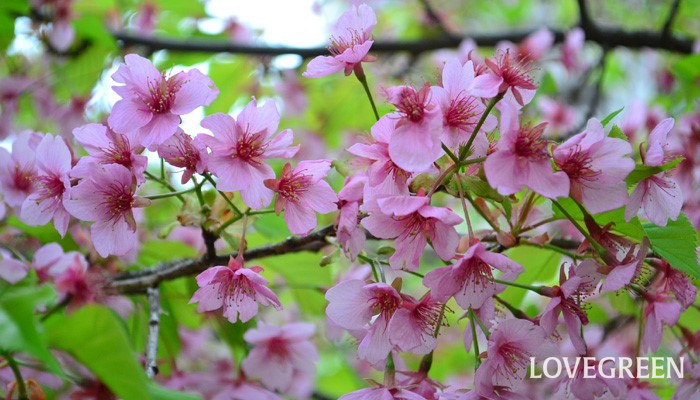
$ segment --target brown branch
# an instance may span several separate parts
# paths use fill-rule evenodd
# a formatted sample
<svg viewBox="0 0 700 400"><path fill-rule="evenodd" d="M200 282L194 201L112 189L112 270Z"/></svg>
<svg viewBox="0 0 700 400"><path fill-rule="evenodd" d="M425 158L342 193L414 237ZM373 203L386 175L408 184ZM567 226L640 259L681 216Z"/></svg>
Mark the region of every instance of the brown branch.
<svg viewBox="0 0 700 400"><path fill-rule="evenodd" d="M219 255L212 257L205 256L198 259L180 259L162 263L154 267L113 276L106 286L107 290L119 293L145 293L146 289L165 281L196 274L213 265L225 265L231 257L236 257L237 253ZM303 251L317 251L326 245L326 238L335 235L335 230L333 226L328 226L304 237L293 237L281 242L244 251L244 259L249 260L271 256Z"/></svg>
<svg viewBox="0 0 700 400"><path fill-rule="evenodd" d="M662 28L661 35L663 37L670 37L671 31L672 26L676 16L677 16L680 6L680 0L673 0L669 13Z"/></svg>

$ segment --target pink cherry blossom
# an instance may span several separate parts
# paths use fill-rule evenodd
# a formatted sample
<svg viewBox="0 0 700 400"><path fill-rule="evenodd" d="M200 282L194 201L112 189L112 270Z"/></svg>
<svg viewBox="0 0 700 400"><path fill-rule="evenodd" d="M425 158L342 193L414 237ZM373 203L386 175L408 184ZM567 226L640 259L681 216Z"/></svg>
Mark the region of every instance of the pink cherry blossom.
<svg viewBox="0 0 700 400"><path fill-rule="evenodd" d="M564 172L552 172L549 155L547 151L547 142L542 137L544 129L544 124L533 126L521 126L518 121L518 112L515 106L506 101L499 103L502 114L501 119L501 134L497 146L496 151L488 156L484 164L485 175L490 185L495 188L503 195L510 195L518 192L525 186L546 197L553 199L569 195L569 179Z"/></svg>
<svg viewBox="0 0 700 400"><path fill-rule="evenodd" d="M530 102L534 95L537 88L529 74L531 67L528 61L519 60L515 59L515 55L507 50L498 56L495 60L485 59L485 64L493 73L502 78L502 82L499 88L499 93L502 94L510 93L518 104L522 106Z"/></svg>
<svg viewBox="0 0 700 400"><path fill-rule="evenodd" d="M681 312L681 305L668 294L660 292L650 294L645 292L644 298L647 302L643 312L644 324L641 347L642 351L649 351L653 353L657 351L661 342L665 325L672 327L677 323Z"/></svg>
<svg viewBox="0 0 700 400"><path fill-rule="evenodd" d="M140 144L152 150L176 133L180 120L180 115L188 114L198 107L208 105L218 96L218 90L209 78L196 69L178 73L169 77L157 70L149 60L134 54L130 54L125 57L125 64L119 66L111 78L122 86L113 86L114 91L122 97L113 107L108 120L109 126L115 131L121 133L137 131Z"/></svg>
<svg viewBox="0 0 700 400"><path fill-rule="evenodd" d="M44 282L58 276L60 271L58 265L66 255L61 246L57 243L48 243L37 250L33 256L31 266L36 271L39 282Z"/></svg>
<svg viewBox="0 0 700 400"><path fill-rule="evenodd" d="M242 363L242 368L247 376L259 379L265 387L272 390L287 391L292 386L295 373L315 374L315 364L319 358L315 345L310 341L314 333L314 325L306 323L293 323L279 327L259 322L257 328L247 330L244 336L245 341L251 344L253 348Z"/></svg>
<svg viewBox="0 0 700 400"><path fill-rule="evenodd" d="M594 366L596 371L603 371L603 374L614 377L610 378L603 377L602 374L596 373L594 377L587 376L591 373L585 371L586 365L582 362L578 362L578 368L575 370L573 379L567 379L567 386L569 391L574 395L576 399L585 400L594 400L603 396L607 393L618 398L626 392L626 387L623 380L615 376L616 366L613 360L607 360L603 363L598 359L594 358L586 364ZM575 365L576 361L570 361L570 365Z"/></svg>
<svg viewBox="0 0 700 400"><path fill-rule="evenodd" d="M454 257L459 238L454 226L462 222L462 218L447 208L429 205L430 198L423 196L390 196L378 200L378 209L360 222L370 233L379 238L386 239L396 239L396 250L389 260L393 269L406 269L412 271L418 270L420 257L429 238L433 247L440 258L446 261Z"/></svg>
<svg viewBox="0 0 700 400"><path fill-rule="evenodd" d="M581 326L588 324L588 318L584 310L583 299L593 291L600 279L596 272L597 266L593 261L589 260L575 268L572 265L569 269L569 277L567 278L564 272L564 264L560 269L559 285L549 288L545 288L543 294L552 298L540 317L540 325L548 336L555 331L558 324L560 314L562 314L569 334L569 339L579 354L586 354L587 348L580 332Z"/></svg>
<svg viewBox="0 0 700 400"><path fill-rule="evenodd" d="M548 135L553 136L557 136L565 134L576 127L576 109L569 106L560 100L554 100L547 97L538 97L538 107L544 121L547 122L547 127Z"/></svg>
<svg viewBox="0 0 700 400"><path fill-rule="evenodd" d="M338 216L337 221L336 236L338 241L343 247L344 252L352 261L365 246L366 235L364 230L359 224L358 216L360 205L363 199L364 189L368 179L366 174L362 173L356 173L346 179L343 187L338 194L338 206L340 210Z"/></svg>
<svg viewBox="0 0 700 400"><path fill-rule="evenodd" d="M492 97L496 95L502 79L494 74L488 73L475 76L473 61L467 61L464 65L456 58L451 58L446 63L442 71L442 86L431 86L431 95L442 111L443 121L443 132L439 139L451 149L457 149L466 143L471 135L485 108L479 97ZM493 116L489 115L478 133L472 145L472 150L470 157L476 158L485 156L488 149L488 140L485 133L495 129L498 120Z"/></svg>
<svg viewBox="0 0 700 400"><path fill-rule="evenodd" d="M556 165L568 175L570 182L570 196L583 204L593 214L619 208L627 202L627 186L624 180L635 167L635 162L628 156L633 150L627 141L621 139L607 137L600 122L593 118L588 121L585 131L573 136L553 151L553 157Z"/></svg>
<svg viewBox="0 0 700 400"><path fill-rule="evenodd" d="M14 284L22 280L29 272L29 268L25 263L13 258L11 254L3 249L0 249L0 278L11 284Z"/></svg>
<svg viewBox="0 0 700 400"><path fill-rule="evenodd" d="M573 72L577 71L583 67L582 63L580 59L580 54L583 48L585 37L585 33L579 26L569 31L566 35L563 43L561 47L561 60L566 69Z"/></svg>
<svg viewBox="0 0 700 400"><path fill-rule="evenodd" d="M211 398L213 400L246 400L250 399L263 400L282 400L282 397L262 387L259 383L248 381L244 379L237 379L230 382L224 382L220 391Z"/></svg>
<svg viewBox="0 0 700 400"><path fill-rule="evenodd" d="M269 179L264 182L267 187L277 193L275 204L275 210L278 215L284 210L284 218L292 234L306 235L314 229L317 223L316 212L326 214L337 210L338 197L328 183L323 180L331 166L331 160L306 160L301 162L293 169L289 163L285 165L279 179Z"/></svg>
<svg viewBox="0 0 700 400"><path fill-rule="evenodd" d="M430 86L426 83L424 87L419 90L406 86L399 86L386 89L388 101L396 107L396 112L388 117L397 119L394 131L389 140L389 153L392 161L403 170L420 173L424 171L443 154L439 138L442 130L442 117L440 109L430 96Z"/></svg>
<svg viewBox="0 0 700 400"><path fill-rule="evenodd" d="M375 60L368 53L373 43L371 32L377 22L375 12L365 4L360 4L359 7L354 5L339 18L331 34L329 50L332 56L318 56L308 63L307 69L303 76L309 78L315 78L329 75L342 70L347 77L357 67L361 67L361 63Z"/></svg>
<svg viewBox="0 0 700 400"><path fill-rule="evenodd" d="M493 267L501 272L499 279L512 281L523 271L523 267L504 255L487 251L485 243L479 242L470 247L462 258L458 260L452 265L434 269L427 273L423 281L424 285L431 289L431 294L436 301L447 302L453 295L458 304L464 309L479 309L486 300L503 291L506 287L493 282Z"/></svg>
<svg viewBox="0 0 700 400"><path fill-rule="evenodd" d="M641 274L643 263L645 259L649 245L649 240L645 237L639 246L633 246L628 249L627 252L621 260L614 258L610 266L600 292L611 292L619 290L631 283L635 278Z"/></svg>
<svg viewBox="0 0 700 400"><path fill-rule="evenodd" d="M435 330L438 323L443 305L432 298L429 292L419 301L412 299L404 299L399 308L392 317L388 326L389 335L389 339L392 344L402 351L409 352L416 354L426 354L434 350L437 344L437 340L435 337Z"/></svg>
<svg viewBox="0 0 700 400"><path fill-rule="evenodd" d="M241 322L247 322L258 313L258 304L265 306L271 306L280 311L282 307L278 297L267 287L268 281L260 275L262 268L257 266L249 268L243 266L243 260L231 257L228 266L215 266L207 269L196 277L199 288L194 294L189 304L198 303L197 312L211 311L223 307L223 315L232 323L237 322L239 313Z"/></svg>
<svg viewBox="0 0 700 400"><path fill-rule="evenodd" d="M217 189L224 191L239 191L244 202L253 209L260 209L270 204L274 193L264 186L264 180L275 178L274 170L265 162L270 158L289 158L294 156L300 147L292 145L293 133L289 128L275 135L280 119L275 103L269 100L261 107L257 108L257 102L254 98L241 112L235 121L230 115L218 113L202 119L202 126L212 131L215 136L201 135L197 138L212 150L207 160L207 166L218 178Z"/></svg>
<svg viewBox="0 0 700 400"><path fill-rule="evenodd" d="M146 1L139 6L139 9L133 22L136 31L146 36L152 35L158 18L158 7L151 1Z"/></svg>
<svg viewBox="0 0 700 400"><path fill-rule="evenodd" d="M71 198L66 200L64 204L69 212L78 219L85 221L93 221L91 228L92 243L97 251L103 258L111 254L119 256L125 255L136 246L137 237L136 233L137 227L133 212L133 208L144 207L151 201L135 195L136 187L130 171L125 167L119 164L107 164L96 168L90 176L81 180L79 184L71 189Z"/></svg>
<svg viewBox="0 0 700 400"><path fill-rule="evenodd" d="M401 305L402 299L399 293L391 286L384 283L366 283L360 280L347 280L338 284L327 291L325 297L329 303L326 309L326 315L336 325L348 330L356 330L365 329L372 319L372 321L366 334L362 339L358 348L358 357L373 364L385 359L393 347L390 342L388 326L392 316ZM377 318L371 318L377 313Z"/></svg>
<svg viewBox="0 0 700 400"><path fill-rule="evenodd" d="M514 389L520 385L527 372L531 357L539 357L543 351L546 335L543 329L529 321L520 319L508 319L498 323L497 327L492 332L488 340L487 357L478 369L475 383L477 387L486 386L496 386Z"/></svg>
<svg viewBox="0 0 700 400"><path fill-rule="evenodd" d="M0 147L0 188L5 201L9 206L16 207L21 206L25 199L35 190L36 184L37 168L35 162L35 150L41 138L36 134L32 132L24 132L17 137L12 144L12 153Z"/></svg>
<svg viewBox="0 0 700 400"><path fill-rule="evenodd" d="M54 10L53 20L49 29L48 38L52 46L59 52L64 52L70 47L74 40L75 36L75 31L71 23L72 13L72 0L57 0L53 2Z"/></svg>
<svg viewBox="0 0 700 400"><path fill-rule="evenodd" d="M358 390L354 392L343 395L337 400L427 400L425 397L408 390L401 388L393 388L379 387L377 388L367 388Z"/></svg>
<svg viewBox="0 0 700 400"><path fill-rule="evenodd" d="M510 52L511 56L515 56L519 62L534 62L539 60L544 57L551 47L554 42L554 34L548 29L543 27L530 34L526 37L517 45L509 41L503 41L497 44L496 51L504 52Z"/></svg>
<svg viewBox="0 0 700 400"><path fill-rule="evenodd" d="M61 137L46 134L36 149L36 163L38 172L34 179L34 191L22 202L21 219L29 225L44 225L53 219L54 225L61 236L64 236L68 228L70 216L64 206L64 201L69 198L71 187L69 175L71 168L71 155L70 151Z"/></svg>
<svg viewBox="0 0 700 400"><path fill-rule="evenodd" d="M372 142L366 143L357 143L348 148L348 151L358 157L369 165L367 172L369 186L375 187L389 179L398 187L404 187L413 174L403 169L393 162L389 154L389 144L396 127L397 119L391 116L384 116L371 127Z"/></svg>
<svg viewBox="0 0 700 400"><path fill-rule="evenodd" d="M668 219L675 221L679 216L683 203L683 195L677 182L666 171L654 175L639 182L632 193L624 215L628 221L638 213L641 207L644 211L644 215L653 223L660 226L666 226ZM668 134L673 127L675 121L671 118L667 118L658 124L649 135L646 153L644 157L644 165L651 166L659 166L669 161L668 146Z"/></svg>
<svg viewBox="0 0 700 400"><path fill-rule="evenodd" d="M73 130L74 137L84 148L88 152L87 156L81 157L71 172L72 178L85 178L90 176L99 165L118 164L123 166L130 170L139 183L143 183L145 179L144 172L147 166L148 158L143 155L139 155L144 149L138 142L135 131L124 133L117 133L105 125L99 124L88 124Z"/></svg>
<svg viewBox="0 0 700 400"><path fill-rule="evenodd" d="M206 161L208 155L206 145L202 142L202 135L195 139L185 133L179 128L176 133L158 147L158 154L170 164L176 167L185 168L181 180L182 185L189 181L195 172L201 174L205 172L206 168Z"/></svg>
<svg viewBox="0 0 700 400"><path fill-rule="evenodd" d="M662 291L667 292L672 292L685 310L694 303L697 296L697 287L693 285L692 281L688 275L674 268L665 260L658 260L654 265L661 273L658 284Z"/></svg>
<svg viewBox="0 0 700 400"><path fill-rule="evenodd" d="M59 127L58 132L69 145L71 142L71 135L74 129L85 124L85 112L87 104L90 100L90 96L72 96L68 104L66 104L57 110L55 119Z"/></svg>

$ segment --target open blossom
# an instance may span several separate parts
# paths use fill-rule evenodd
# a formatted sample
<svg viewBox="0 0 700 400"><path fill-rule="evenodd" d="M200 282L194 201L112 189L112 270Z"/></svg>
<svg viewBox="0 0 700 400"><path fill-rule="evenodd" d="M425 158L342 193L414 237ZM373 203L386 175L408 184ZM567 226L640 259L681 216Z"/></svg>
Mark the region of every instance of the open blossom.
<svg viewBox="0 0 700 400"><path fill-rule="evenodd" d="M306 374L311 375L315 373L315 364L319 358L315 345L310 341L314 333L314 325L306 323L293 323L278 327L260 322L257 328L249 329L244 336L245 341L251 344L253 348L242 363L242 368L247 376L260 379L264 386L271 390L288 391L293 386L295 374Z"/></svg>
<svg viewBox="0 0 700 400"><path fill-rule="evenodd" d="M653 353L657 351L662 339L664 329L664 325L671 327L677 323L681 312L681 305L667 293L660 292L654 293L644 293L643 297L647 302L643 312L644 324L645 322L641 347L642 351L648 351Z"/></svg>
<svg viewBox="0 0 700 400"><path fill-rule="evenodd" d="M359 224L358 213L363 198L364 190L368 177L363 173L356 173L346 179L343 187L338 194L338 206L340 210L338 216L337 223L336 236L338 241L343 247L344 252L352 261L364 247L366 236L364 229Z"/></svg>
<svg viewBox="0 0 700 400"><path fill-rule="evenodd" d="M570 361L570 365L578 365L574 372L574 377L566 380L566 386L576 399L583 400L594 400L602 397L607 393L618 398L625 393L626 387L623 380L615 376L615 370L616 366L614 361L610 359L607 360L592 358L587 363L581 362ZM596 371L602 371L602 374L595 374L593 378L590 375L590 369L587 373L587 365L593 366ZM604 375L613 377L604 377Z"/></svg>
<svg viewBox="0 0 700 400"><path fill-rule="evenodd" d="M72 6L73 0L57 0L52 2L54 15L48 34L48 38L50 43L57 51L62 52L67 50L73 42L75 37L75 31L71 22L72 16Z"/></svg>
<svg viewBox="0 0 700 400"><path fill-rule="evenodd" d="M585 131L573 136L553 151L553 157L556 165L568 175L570 182L570 196L583 204L593 214L619 208L627 202L627 186L624 180L635 167L635 162L628 156L633 150L627 141L617 138L611 138L606 136L602 125L597 119L593 118L588 121Z"/></svg>
<svg viewBox="0 0 700 400"><path fill-rule="evenodd" d="M442 86L431 86L431 95L442 111L443 121L443 132L440 138L445 145L452 149L456 149L467 142L484 111L485 107L479 97L492 97L496 95L503 79L490 72L476 76L472 60L462 64L455 56L446 62L442 71ZM497 124L497 120L493 115L489 115L474 140L470 157L476 158L485 156L488 149L488 140L485 133L494 129Z"/></svg>
<svg viewBox="0 0 700 400"><path fill-rule="evenodd" d="M370 324L366 334L362 339L358 348L358 356L363 359L373 364L385 359L393 347L389 338L389 322L396 311L401 305L402 299L399 293L391 286L385 283L366 283L361 280L354 279L341 282L327 291L325 297L329 302L325 312L328 318L336 325L348 330L363 330Z"/></svg>
<svg viewBox="0 0 700 400"><path fill-rule="evenodd" d="M5 201L9 206L16 207L21 206L24 201L34 190L36 186L36 181L37 169L35 163L35 150L41 138L36 133L30 132L24 132L17 137L12 144L12 153L0 147L0 188Z"/></svg>
<svg viewBox="0 0 700 400"><path fill-rule="evenodd" d="M442 121L441 111L430 95L430 87L427 83L424 87L418 90L408 86L397 86L386 89L388 101L396 107L396 112L388 117L397 119L394 131L389 141L389 153L392 161L404 170L412 172L422 172L429 168L433 162L439 158L443 153L440 140Z"/></svg>
<svg viewBox="0 0 700 400"><path fill-rule="evenodd" d="M431 294L437 301L446 302L454 296L457 303L465 310L469 308L478 309L490 298L503 291L505 287L494 282L493 268L502 272L498 279L513 281L523 270L522 266L504 255L487 251L485 243L479 242L470 247L464 255L452 265L434 269L427 273L423 281L424 285L431 289Z"/></svg>
<svg viewBox="0 0 700 400"><path fill-rule="evenodd" d="M530 62L537 61L544 57L551 47L554 42L554 34L545 26L530 34L517 45L509 41L504 41L497 44L497 51L505 52L508 51L520 61Z"/></svg>
<svg viewBox="0 0 700 400"><path fill-rule="evenodd" d="M121 86L113 86L114 91L123 98L114 105L108 120L109 126L118 133L137 131L140 144L152 150L176 133L180 120L180 115L188 114L200 106L207 106L218 96L218 90L209 78L196 69L178 73L169 77L157 70L149 60L134 54L125 55L125 63L119 67L112 77Z"/></svg>
<svg viewBox="0 0 700 400"><path fill-rule="evenodd" d="M539 358L544 352L547 346L545 338L547 336L542 328L529 321L521 319L508 319L498 323L497 327L491 333L488 342L487 357L477 371L477 377L475 381L476 388L483 387L496 386L514 389L520 385L527 372L531 357Z"/></svg>
<svg viewBox="0 0 700 400"><path fill-rule="evenodd" d="M255 98L248 103L235 120L227 114L218 113L204 118L201 123L203 127L212 131L215 136L199 135L197 139L206 144L211 150L207 163L207 168L218 177L217 188L223 191L240 191L241 197L245 204L254 209L260 209L270 204L274 193L264 185L264 180L274 178L276 174L266 162L268 158L289 158L295 155L300 146L292 146L293 133L289 128L275 135L279 124L280 117L274 102L268 100L262 107L258 107Z"/></svg>
<svg viewBox="0 0 700 400"><path fill-rule="evenodd" d="M390 179L398 187L405 187L408 181L411 177L412 173L399 167L391 158L389 154L389 144L396 127L397 119L389 115L381 118L372 126L371 133L373 141L368 143L355 143L347 150L370 165L367 171L369 187L375 187Z"/></svg>
<svg viewBox="0 0 700 400"><path fill-rule="evenodd" d="M3 249L0 249L0 278L9 283L12 284L19 282L29 273L29 267L25 263L13 258L11 254Z"/></svg>
<svg viewBox="0 0 700 400"><path fill-rule="evenodd" d="M158 155L163 158L171 165L185 169L180 182L184 184L189 181L195 172L200 174L204 173L206 169L207 149L200 136L194 139L179 128L176 133L158 147Z"/></svg>
<svg viewBox="0 0 700 400"><path fill-rule="evenodd" d="M91 230L92 241L97 251L103 258L111 254L119 256L126 254L136 246L137 237L136 233L137 227L133 212L133 208L144 207L150 204L149 200L135 195L136 186L129 170L124 166L117 164L107 164L95 169L89 177L82 179L78 185L72 188L70 199L66 200L65 205L69 212L78 219L85 221L94 221Z"/></svg>
<svg viewBox="0 0 700 400"><path fill-rule="evenodd" d="M585 37L584 31L579 26L571 30L566 34L564 42L561 47L561 59L563 64L568 71L577 71L583 66L580 60L580 54L583 48Z"/></svg>
<svg viewBox="0 0 700 400"><path fill-rule="evenodd" d="M429 292L421 300L417 300L410 298L405 298L401 305L391 318L388 328L390 342L395 346L402 351L409 352L416 354L426 354L434 350L437 344L437 340L435 337L435 330L439 320L443 304L438 302L433 299Z"/></svg>
<svg viewBox="0 0 700 400"><path fill-rule="evenodd" d="M666 292L672 292L685 310L694 303L697 295L697 288L692 282L688 275L674 268L665 260L659 260L653 264L661 273L659 280L659 287Z"/></svg>
<svg viewBox="0 0 700 400"><path fill-rule="evenodd" d="M502 79L499 89L499 94L512 94L515 101L522 106L530 102L534 96L535 92L537 88L529 74L530 70L529 61L525 60L517 60L515 55L510 52L510 50L507 50L498 56L495 60L485 59L485 64L490 70Z"/></svg>
<svg viewBox="0 0 700 400"><path fill-rule="evenodd" d="M406 269L412 271L418 270L420 257L427 243L427 239L430 239L433 247L440 258L446 261L454 257L459 238L454 226L462 222L462 218L447 208L428 205L431 199L423 195L417 196L389 196L378 200L378 209L362 220L362 225L374 236L384 239L391 239L396 238L396 250L389 260L392 269Z"/></svg>
<svg viewBox="0 0 700 400"><path fill-rule="evenodd" d="M124 133L117 133L105 125L99 124L88 124L72 130L74 137L84 148L88 152L87 156L81 157L71 172L71 178L84 178L89 177L98 165L119 164L130 170L139 183L143 183L145 179L144 172L147 166L148 158L140 154L144 149L139 143L135 131Z"/></svg>
<svg viewBox="0 0 700 400"><path fill-rule="evenodd" d="M330 168L331 160L306 160L301 162L293 169L289 163L285 165L279 179L268 179L264 183L267 187L277 193L275 204L275 210L278 215L284 210L284 218L290 231L294 234L305 235L315 228L317 223L316 212L324 214L336 211L338 199L336 194L327 182L323 180Z"/></svg>
<svg viewBox="0 0 700 400"><path fill-rule="evenodd" d="M223 315L232 323L237 322L239 313L241 322L247 322L258 313L258 304L265 306L273 306L279 311L282 307L280 301L274 293L267 287L268 281L260 275L262 268L257 266L247 268L243 266L243 259L231 257L228 266L215 266L207 269L196 277L199 288L194 294L189 304L198 303L197 312L211 311L223 307Z"/></svg>
<svg viewBox="0 0 700 400"><path fill-rule="evenodd" d="M37 250L33 256L31 266L35 271L40 282L44 282L57 276L60 262L67 255L58 243L48 243Z"/></svg>
<svg viewBox="0 0 700 400"><path fill-rule="evenodd" d="M392 388L379 387L375 388L367 388L358 390L341 396L338 400L427 400L425 397L406 389L398 387Z"/></svg>
<svg viewBox="0 0 700 400"><path fill-rule="evenodd" d="M562 135L575 128L576 124L576 109L566 104L560 100L556 100L546 97L538 97L538 107L542 115L543 120L547 123L547 132L550 137Z"/></svg>
<svg viewBox="0 0 700 400"><path fill-rule="evenodd" d="M648 239L644 238L642 242L639 246L630 247L621 259L614 258L609 261L609 268L603 268L603 270L610 268L606 275L605 280L601 288L601 292L611 292L616 291L630 284L642 271L642 266L647 254L649 243Z"/></svg>
<svg viewBox="0 0 700 400"><path fill-rule="evenodd" d="M368 55L369 50L374 42L371 37L371 31L377 22L375 12L364 3L358 6L354 5L339 18L331 34L329 50L332 56L318 56L308 63L307 69L303 76L309 78L315 78L325 76L343 70L345 75L349 75L357 66L361 66L361 62L374 61L374 58Z"/></svg>
<svg viewBox="0 0 700 400"><path fill-rule="evenodd" d="M501 111L501 136L498 142L496 151L488 156L484 164L485 175L490 185L495 188L503 195L510 195L518 192L525 186L546 197L553 199L569 195L569 179L563 171L553 172L547 150L547 142L542 136L544 129L544 124L533 126L521 126L518 120L518 111L513 104L506 101L499 103Z"/></svg>
<svg viewBox="0 0 700 400"><path fill-rule="evenodd" d="M37 173L34 179L34 191L22 202L21 219L29 225L44 225L53 219L54 225L61 236L65 235L68 228L70 217L64 206L64 200L69 197L71 186L69 176L71 168L71 155L70 151L61 137L46 134L36 149L36 159Z"/></svg>
<svg viewBox="0 0 700 400"><path fill-rule="evenodd" d="M629 220L639 213L640 208L643 208L645 216L656 225L665 226L669 218L675 221L679 216L683 203L683 195L677 182L668 175L668 171L664 171L647 178L638 183L631 195L625 214L626 219ZM650 133L646 153L644 157L644 165L651 166L659 166L669 161L668 146L668 134L675 122L672 118L667 118L659 123Z"/></svg>
<svg viewBox="0 0 700 400"><path fill-rule="evenodd" d="M558 324L560 314L562 314L569 334L569 339L579 354L586 354L586 345L580 333L581 325L588 325L588 318L583 308L582 300L593 291L600 279L600 275L596 272L597 264L590 259L575 268L572 265L569 269L569 277L567 278L564 272L564 264L560 269L560 280L559 285L543 289L545 295L552 298L540 317L540 325L547 335L551 335L555 330Z"/></svg>

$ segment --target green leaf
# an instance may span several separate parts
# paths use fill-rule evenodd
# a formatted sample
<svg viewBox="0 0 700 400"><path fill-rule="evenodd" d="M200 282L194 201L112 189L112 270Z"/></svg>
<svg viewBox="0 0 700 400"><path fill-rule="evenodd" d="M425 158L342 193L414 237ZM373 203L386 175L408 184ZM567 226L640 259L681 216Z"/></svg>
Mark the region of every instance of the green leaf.
<svg viewBox="0 0 700 400"><path fill-rule="evenodd" d="M146 241L143 245L138 257L139 262L145 265L154 265L161 262L168 261L179 258L193 258L197 256L197 250L180 242L170 241Z"/></svg>
<svg viewBox="0 0 700 400"><path fill-rule="evenodd" d="M41 332L42 328L35 313L37 306L50 304L55 298L55 291L49 286L41 286L39 287L12 287L0 296L0 344L0 348L12 351L26 352L41 361L55 373L62 375L60 366L48 349L46 341Z"/></svg>
<svg viewBox="0 0 700 400"><path fill-rule="evenodd" d="M669 170L675 167L685 159L683 157L679 157L665 164L658 166L654 166L640 165L636 166L634 170L629 174L625 180L628 185L633 185L643 180L644 179L665 171Z"/></svg>
<svg viewBox="0 0 700 400"><path fill-rule="evenodd" d="M544 284L549 285L555 283L559 273L559 269L561 258L561 254L555 252L547 249L543 249L532 247L515 247L507 250L507 256L524 267L524 271L515 282L531 285L532 284ZM527 290L513 287L508 287L501 297L516 307L522 306L522 302L525 297Z"/></svg>
<svg viewBox="0 0 700 400"><path fill-rule="evenodd" d="M700 269L698 262L696 249L698 245L697 240L697 232L685 214L681 213L676 221L669 221L666 227L662 227L649 223L642 224L650 242L652 250L669 262L672 267L688 274L697 279L700 278Z"/></svg>
<svg viewBox="0 0 700 400"><path fill-rule="evenodd" d="M132 400L150 399L147 378L138 361L138 357L130 346L128 337L123 325L115 313L106 307L97 305L90 305L82 308L66 318L52 318L47 325L49 341L52 346L68 352L91 371L119 397Z"/></svg>
<svg viewBox="0 0 700 400"><path fill-rule="evenodd" d="M612 138L623 139L621 140L629 141L629 139L624 133L617 125L613 125L613 126L608 136Z"/></svg>
<svg viewBox="0 0 700 400"><path fill-rule="evenodd" d="M462 185L462 189L466 192L471 192L477 196L497 201L498 202L502 202L505 197L501 195L486 182L477 176L471 175L458 175L460 176L454 175L448 184L447 187L448 192L454 196L459 196L459 189L457 185L457 179L460 179Z"/></svg>
<svg viewBox="0 0 700 400"><path fill-rule="evenodd" d="M601 122L602 125L605 126L620 113L624 110L624 107L623 107L619 109L615 111L614 111L605 117Z"/></svg>

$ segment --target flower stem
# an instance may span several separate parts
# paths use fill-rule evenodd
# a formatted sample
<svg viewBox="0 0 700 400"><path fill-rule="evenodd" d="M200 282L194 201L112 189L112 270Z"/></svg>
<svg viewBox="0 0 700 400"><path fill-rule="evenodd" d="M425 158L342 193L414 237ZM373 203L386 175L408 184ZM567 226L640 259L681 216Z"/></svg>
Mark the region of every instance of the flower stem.
<svg viewBox="0 0 700 400"><path fill-rule="evenodd" d="M192 180L195 186L195 190L200 207L204 207L205 203L201 189L201 185L204 183L199 183L195 177L196 176L192 176Z"/></svg>
<svg viewBox="0 0 700 400"><path fill-rule="evenodd" d="M478 340L476 332L476 316L472 308L470 306L469 310L471 330L473 338L473 345L475 357L475 373L481 363L479 356L480 353L479 348Z"/></svg>
<svg viewBox="0 0 700 400"><path fill-rule="evenodd" d="M147 171L144 171L145 176L149 179L158 183L165 187L172 192L176 192L176 191L167 181L159 179L159 178ZM179 194L175 196L184 204L185 202L184 198L180 195Z"/></svg>
<svg viewBox="0 0 700 400"><path fill-rule="evenodd" d="M509 286L515 287L532 291L539 294L542 294L542 288L513 282L501 280L494 278L492 280L493 282Z"/></svg>
<svg viewBox="0 0 700 400"><path fill-rule="evenodd" d="M196 190L196 187L194 187L189 189L177 192L170 192L147 196L143 196L144 198L152 200L162 199L171 197L180 196L180 195L192 192Z"/></svg>
<svg viewBox="0 0 700 400"><path fill-rule="evenodd" d="M354 70L355 75L362 85L368 98L375 116L376 120L380 119L377 109L367 82L366 76L363 69L361 64L359 63L355 65Z"/></svg>
<svg viewBox="0 0 700 400"><path fill-rule="evenodd" d="M487 216L475 202L471 197L468 192L464 194L466 199L470 202L477 212L492 228L497 233L501 231L499 227Z"/></svg>
<svg viewBox="0 0 700 400"><path fill-rule="evenodd" d="M601 256L605 253L605 249L592 237L588 231L584 229L574 217L556 200L552 199L552 204L554 204L566 217L586 239L590 244Z"/></svg>
<svg viewBox="0 0 700 400"><path fill-rule="evenodd" d="M469 139L465 145L460 148L459 156L459 160L463 161L467 155L474 141L476 136L483 125L487 117L490 113L495 105L503 98L503 92L491 99L491 100L482 114L481 118L477 123Z"/></svg>
<svg viewBox="0 0 700 400"><path fill-rule="evenodd" d="M14 375L17 386L18 392L19 400L28 400L28 397L25 383L18 365L16 361L9 352L0 351L0 353L6 360L8 364Z"/></svg>
<svg viewBox="0 0 700 400"><path fill-rule="evenodd" d="M456 174L456 181L459 195L463 210L464 215L468 228L469 242L470 247L474 238L474 234L467 208L463 189L460 175Z"/></svg>
<svg viewBox="0 0 700 400"><path fill-rule="evenodd" d="M240 211L237 206L235 206L229 197L223 192L217 189L217 191L220 195L227 203L232 210L236 213L238 219L239 219L243 216L243 212ZM213 179L209 174L205 172L203 175L206 180L209 181L216 189L216 183Z"/></svg>
<svg viewBox="0 0 700 400"><path fill-rule="evenodd" d="M394 387L395 383L395 364L393 358L392 352L389 352L386 362L386 365L384 377L384 387Z"/></svg>

